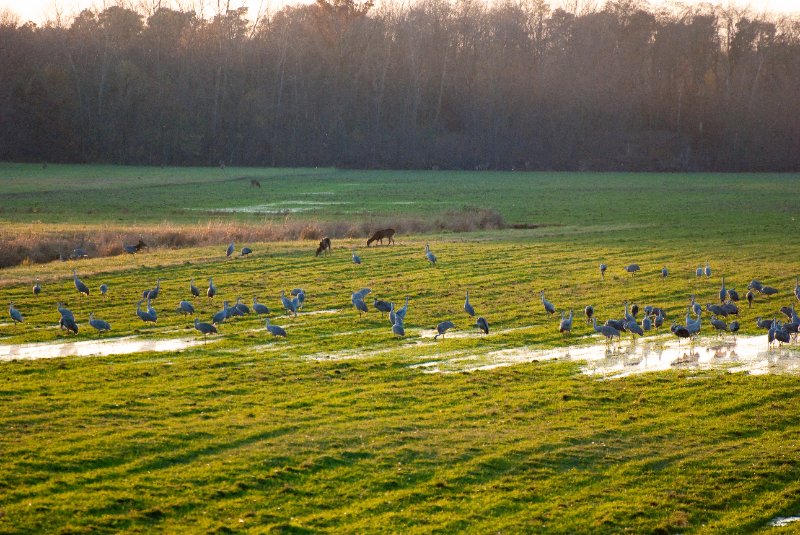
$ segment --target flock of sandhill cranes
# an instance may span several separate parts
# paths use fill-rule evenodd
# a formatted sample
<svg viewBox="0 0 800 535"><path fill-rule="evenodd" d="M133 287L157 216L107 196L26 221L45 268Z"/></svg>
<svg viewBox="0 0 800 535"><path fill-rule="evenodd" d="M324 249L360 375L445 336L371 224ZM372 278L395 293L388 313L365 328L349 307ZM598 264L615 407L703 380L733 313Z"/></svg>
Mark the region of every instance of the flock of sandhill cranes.
<svg viewBox="0 0 800 535"><path fill-rule="evenodd" d="M584 312L588 323L591 323L595 331L606 338L607 343L620 340L622 332L630 332L632 336L643 336L645 332L660 328L667 316L662 308L650 306L643 307L644 313L640 324L637 318L639 307L626 301L624 305L624 316L620 319L609 319L602 325L598 325L592 305L585 306ZM726 288L723 276L718 296L721 304L707 303L704 309L711 314L710 323L717 333L728 332L735 333L739 331L740 325L737 319L728 323L722 319L731 316L738 316L739 310L737 303L741 299L735 288ZM757 327L768 330L768 343L778 342L779 344L791 342L792 337L797 338L800 320L792 303L792 307L782 307L780 312L787 317L788 322L758 318L756 320ZM703 307L695 301L695 296L691 295L684 325L673 321L670 330L678 338L690 338L699 334L702 326ZM768 296L777 294L779 290L754 279L749 283L746 298L750 308L757 293ZM572 309L566 318L562 310L559 331L565 334L571 333L574 316ZM556 307L546 299L543 289L540 293L540 299L546 313L552 316L556 311ZM711 266L706 262L705 266L698 267L695 273L697 277L711 277ZM641 269L637 264L631 264L623 267L626 272L634 274ZM800 302L800 282L796 277L796 283L793 293ZM599 267L601 278L605 276L608 266L602 262ZM666 278L669 273L665 265L661 271L662 278Z"/></svg>
<svg viewBox="0 0 800 535"><path fill-rule="evenodd" d="M625 301L622 319L608 319L603 325L598 325L593 306L589 305L583 308L587 323L609 343L621 339L622 333L629 332L633 337L661 327L667 318L665 311L660 307L646 306L642 308L643 315L641 321L637 317L640 310L638 305ZM707 303L704 309L711 314L710 323L716 332L737 332L741 325L735 320L728 323L721 318L738 315L739 293L733 288L726 288L723 276L719 296L719 304ZM757 318L758 327L768 330L768 342L787 343L798 334L800 320L793 306L780 309L789 321ZM251 309L238 298L235 304L223 301L223 308L212 316L210 323L194 318L194 327L205 336L217 333L217 326L230 318L251 314ZM691 294L684 324L672 322L670 330L678 338L688 338L696 336L701 331L703 308ZM373 299L373 307L383 314L387 313L393 335L401 337L405 335L404 322L408 311L409 299L406 295L404 307L396 310L394 303L377 299ZM150 303L159 297L161 280L157 279L155 287L143 291L136 308L136 314L145 324L157 322L157 313ZM282 309L295 316L304 306L306 295L304 289L296 288L290 291L290 298L282 290L280 297ZM78 326L73 313L59 302L57 308L60 314L59 327L77 335ZM747 300L750 307L756 294L775 295L778 290L753 279L748 285ZM351 294L351 303L360 315L370 310L365 300L371 289L363 288ZM571 334L574 316L572 309L566 318L562 310L559 331L566 335ZM89 318L89 325L101 333L111 330L110 324L102 319L96 319L92 313ZM73 284L81 297L90 295L90 289L73 270ZM264 328L273 336L288 337L285 328L271 324L267 317ZM453 321L445 320L436 325L436 339L455 327ZM272 311L253 297L252 312L258 315L269 315ZM556 306L546 299L542 289L540 299L545 313L551 316L556 313ZM23 323L24 317L12 302L9 307L9 314L14 324ZM194 305L189 300L181 300L177 311L190 315L195 313ZM488 321L479 315L474 326L485 334L489 333ZM463 309L470 317L476 316L467 289ZM217 295L217 288L210 276L205 294L211 300ZM711 266L706 262L705 266L698 267L695 274L699 277L711 277ZM431 266L436 266L437 259L426 242L424 254ZM189 290L193 298L201 297L201 291L191 278ZM641 269L636 263L623 266L624 271L635 275ZM38 277L33 287L33 293L38 296L42 291ZM233 255L236 244L232 243L226 248L226 258ZM793 294L800 301L800 283L797 279ZM352 262L360 265L362 260L352 248ZM608 265L600 263L600 275L603 279ZM102 284L100 290L102 295L106 295L109 286ZM243 247L241 257L251 253L251 248ZM660 276L667 278L669 271L663 266Z"/></svg>

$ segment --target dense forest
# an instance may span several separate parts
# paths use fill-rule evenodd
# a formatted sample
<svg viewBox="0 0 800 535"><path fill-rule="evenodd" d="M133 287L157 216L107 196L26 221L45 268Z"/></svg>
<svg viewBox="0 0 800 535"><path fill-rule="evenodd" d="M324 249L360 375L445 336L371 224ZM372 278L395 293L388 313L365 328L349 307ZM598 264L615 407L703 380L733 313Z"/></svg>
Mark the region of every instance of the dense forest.
<svg viewBox="0 0 800 535"><path fill-rule="evenodd" d="M350 0L318 0L315 4L290 6L252 22L244 8L204 16L169 8L138 9L114 6L99 11L85 10L67 23L22 24L7 12L0 19L0 160L168 165L235 165L558 170L800 170L800 20L711 7L657 10L635 0L610 0L601 7L577 12L551 8L542 0L504 0L488 6L477 0L418 0L409 4L375 6Z"/></svg>

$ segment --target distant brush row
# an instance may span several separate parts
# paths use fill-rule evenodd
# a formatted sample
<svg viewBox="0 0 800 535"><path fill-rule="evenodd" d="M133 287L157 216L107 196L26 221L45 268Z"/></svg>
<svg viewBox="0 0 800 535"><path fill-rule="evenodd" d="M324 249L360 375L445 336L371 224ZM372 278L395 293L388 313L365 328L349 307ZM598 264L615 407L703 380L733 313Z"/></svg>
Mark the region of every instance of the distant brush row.
<svg viewBox="0 0 800 535"><path fill-rule="evenodd" d="M21 264L38 264L71 258L115 256L126 252L126 244L137 240L132 236L146 236L149 247L177 248L228 243L232 240L241 242L318 240L326 236L334 238L367 238L375 228L392 227L405 234L446 231L459 232L506 228L505 223L501 214L493 210L471 209L453 212L446 212L431 220L408 218L393 221L389 225L387 221L329 222L288 220L281 222L267 221L261 224L233 222L210 222L204 225L182 226L167 223L156 226L140 226L123 229L92 229L64 232L40 232L32 231L11 236L3 236L0 242L0 268Z"/></svg>

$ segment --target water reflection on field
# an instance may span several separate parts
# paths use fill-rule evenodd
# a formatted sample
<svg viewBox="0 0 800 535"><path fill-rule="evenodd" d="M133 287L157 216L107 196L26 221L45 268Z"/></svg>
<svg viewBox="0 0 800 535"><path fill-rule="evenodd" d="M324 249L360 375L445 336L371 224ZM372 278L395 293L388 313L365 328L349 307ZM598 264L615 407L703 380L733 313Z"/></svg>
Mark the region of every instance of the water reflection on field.
<svg viewBox="0 0 800 535"><path fill-rule="evenodd" d="M602 344L546 350L524 347L495 351L482 355L465 355L447 359L428 361L414 366L422 371L432 373L446 373L483 370L522 363L558 359L586 362L583 368L584 373L611 378L625 377L632 374L673 369L686 369L699 370L715 368L723 368L733 372L747 372L753 374L776 373L800 373L800 345L769 349L766 335L753 337L734 337L701 339L693 343L662 337L644 340L625 341L611 345Z"/></svg>
<svg viewBox="0 0 800 535"><path fill-rule="evenodd" d="M135 337L114 338L69 342L20 344L14 345L0 345L0 361L26 360L72 356L96 356L115 355L145 352L175 352L204 342L195 338L184 338L153 340Z"/></svg>

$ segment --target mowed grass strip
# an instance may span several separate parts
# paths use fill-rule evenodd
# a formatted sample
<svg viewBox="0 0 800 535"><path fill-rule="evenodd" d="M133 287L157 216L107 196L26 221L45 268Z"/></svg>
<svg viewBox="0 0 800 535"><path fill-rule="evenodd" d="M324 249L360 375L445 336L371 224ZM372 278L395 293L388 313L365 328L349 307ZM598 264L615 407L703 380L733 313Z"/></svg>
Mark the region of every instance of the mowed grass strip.
<svg viewBox="0 0 800 535"><path fill-rule="evenodd" d="M557 532L593 531L752 530L763 527L772 516L796 513L798 487L797 380L787 376L652 374L616 381L599 381L583 376L572 364L530 364L475 374L424 375L408 368L405 359L370 359L341 362L311 362L241 349L236 354L196 348L181 354L18 362L3 365L1 510L0 528L7 532L157 529L161 531L306 529L323 531L542 530Z"/></svg>

